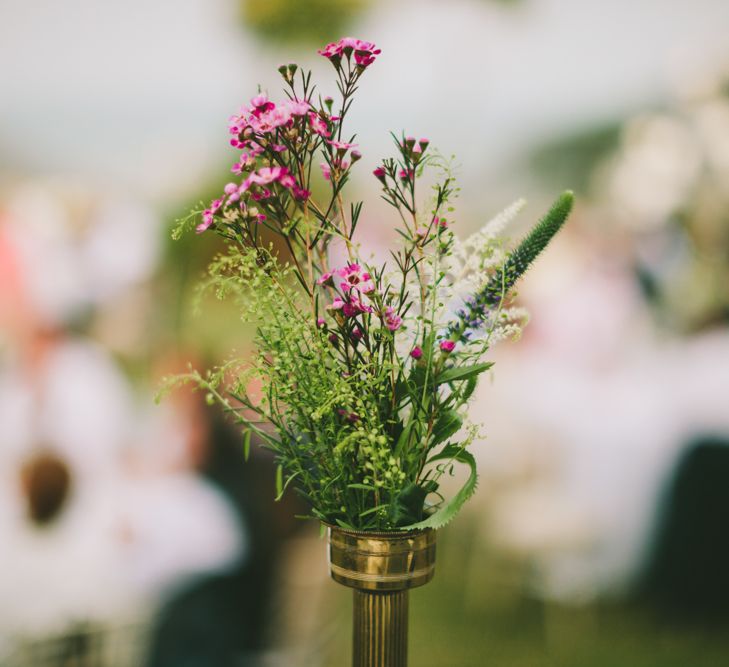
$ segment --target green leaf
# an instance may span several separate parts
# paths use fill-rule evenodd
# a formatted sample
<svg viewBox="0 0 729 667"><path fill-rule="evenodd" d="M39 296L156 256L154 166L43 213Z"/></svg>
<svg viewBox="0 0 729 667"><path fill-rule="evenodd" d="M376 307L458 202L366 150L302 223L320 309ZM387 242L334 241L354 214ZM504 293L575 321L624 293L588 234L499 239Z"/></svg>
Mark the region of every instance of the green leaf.
<svg viewBox="0 0 729 667"><path fill-rule="evenodd" d="M465 403L465 402L469 400L473 393L477 385L477 376L473 376L468 379L466 385L461 394L461 401Z"/></svg>
<svg viewBox="0 0 729 667"><path fill-rule="evenodd" d="M353 489L357 489L369 491L376 491L376 487L369 485L358 483L352 483L347 485L347 488Z"/></svg>
<svg viewBox="0 0 729 667"><path fill-rule="evenodd" d="M456 410L450 409L443 412L436 422L431 437L431 447L443 442L455 434L461 427L463 423L463 419Z"/></svg>
<svg viewBox="0 0 729 667"><path fill-rule="evenodd" d="M394 449L394 456L399 456L402 452L404 448L409 441L412 431L414 423L411 420L405 427L402 431L398 439Z"/></svg>
<svg viewBox="0 0 729 667"><path fill-rule="evenodd" d="M402 524L406 524L418 521L423 517L424 501L428 494L436 490L439 485L435 482L431 480L425 482L422 486L412 483L408 485L397 494L389 506L389 518L393 525L397 526Z"/></svg>
<svg viewBox="0 0 729 667"><path fill-rule="evenodd" d="M435 379L435 384L438 385L450 382L464 380L477 376L492 367L494 362L487 362L472 365L455 367L449 368L440 373Z"/></svg>
<svg viewBox="0 0 729 667"><path fill-rule="evenodd" d="M247 429L244 435L243 449L244 457L244 461L248 461L250 455L251 439L252 432L251 429Z"/></svg>
<svg viewBox="0 0 729 667"><path fill-rule="evenodd" d="M423 529L427 528L438 529L444 526L454 518L463 505L473 494L476 488L478 479L475 459L470 452L457 446L450 446L445 448L430 460L453 460L468 465L470 469L470 474L463 486L450 500L445 502L439 509L425 520L399 528L403 530Z"/></svg>
<svg viewBox="0 0 729 667"><path fill-rule="evenodd" d="M280 499L283 493L283 468L281 464L278 464L276 471L275 485L276 493L276 500Z"/></svg>

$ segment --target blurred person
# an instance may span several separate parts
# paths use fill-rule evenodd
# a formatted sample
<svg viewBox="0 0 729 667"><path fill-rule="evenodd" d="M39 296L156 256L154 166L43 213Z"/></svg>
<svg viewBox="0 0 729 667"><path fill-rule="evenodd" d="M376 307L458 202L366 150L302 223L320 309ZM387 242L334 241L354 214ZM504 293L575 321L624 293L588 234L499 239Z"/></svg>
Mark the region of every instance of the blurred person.
<svg viewBox="0 0 729 667"><path fill-rule="evenodd" d="M497 381L483 398L483 415L489 422L490 440L481 451L485 474L501 485L502 492L493 498L493 538L531 562L534 575L533 586L548 598L581 602L625 595L634 590L651 549L651 541L665 489L687 447L700 433L714 433L725 440L729 433L729 413L725 410L729 381L729 329L713 325L688 337L667 334L650 315L622 240L574 227L557 243L551 256L536 268L522 295L533 319L516 354L504 345L498 349ZM714 522L722 510L719 504L711 509Z"/></svg>
<svg viewBox="0 0 729 667"><path fill-rule="evenodd" d="M127 379L110 355L96 343L70 331L114 295L148 276L154 266L156 225L146 209L93 198L83 191L34 184L18 187L0 211L0 498L0 540L2 547L0 587L0 653L20 642L74 633L79 624L93 623L106 627L147 619L164 596L190 577L228 569L246 557L246 531L223 495L195 472L199 416L178 405L169 405L166 413L144 420ZM149 447L146 462L130 444L146 440Z"/></svg>

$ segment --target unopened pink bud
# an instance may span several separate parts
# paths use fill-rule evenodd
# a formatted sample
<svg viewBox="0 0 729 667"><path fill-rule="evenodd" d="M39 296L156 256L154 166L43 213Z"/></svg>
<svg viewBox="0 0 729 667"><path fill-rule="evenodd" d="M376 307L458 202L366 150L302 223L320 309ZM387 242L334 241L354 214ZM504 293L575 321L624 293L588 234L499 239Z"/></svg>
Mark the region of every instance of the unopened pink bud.
<svg viewBox="0 0 729 667"><path fill-rule="evenodd" d="M452 352L455 347L455 342L451 340L442 340L439 346L442 352L447 354Z"/></svg>

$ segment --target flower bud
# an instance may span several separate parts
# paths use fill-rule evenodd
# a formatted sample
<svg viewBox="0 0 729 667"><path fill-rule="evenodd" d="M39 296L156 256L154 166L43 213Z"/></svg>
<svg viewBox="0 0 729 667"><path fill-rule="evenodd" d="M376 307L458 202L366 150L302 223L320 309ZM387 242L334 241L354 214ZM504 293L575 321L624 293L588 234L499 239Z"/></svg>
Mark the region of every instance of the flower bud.
<svg viewBox="0 0 729 667"><path fill-rule="evenodd" d="M450 354L455 347L455 342L451 340L444 340L440 342L439 346L441 350L444 354Z"/></svg>
<svg viewBox="0 0 729 667"><path fill-rule="evenodd" d="M352 150L350 154L351 160L352 164L353 163L359 160L362 156L360 152L356 150Z"/></svg>

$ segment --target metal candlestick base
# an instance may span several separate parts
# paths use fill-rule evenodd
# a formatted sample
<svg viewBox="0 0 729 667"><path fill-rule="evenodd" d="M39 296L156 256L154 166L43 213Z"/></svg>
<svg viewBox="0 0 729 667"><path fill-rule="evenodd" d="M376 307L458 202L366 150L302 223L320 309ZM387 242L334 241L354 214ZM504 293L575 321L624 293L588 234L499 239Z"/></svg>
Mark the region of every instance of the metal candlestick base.
<svg viewBox="0 0 729 667"><path fill-rule="evenodd" d="M408 590L425 584L434 577L436 536L433 530L405 532L355 532L329 526L329 564L332 578L340 584L353 588L353 667L407 667L408 610Z"/></svg>

